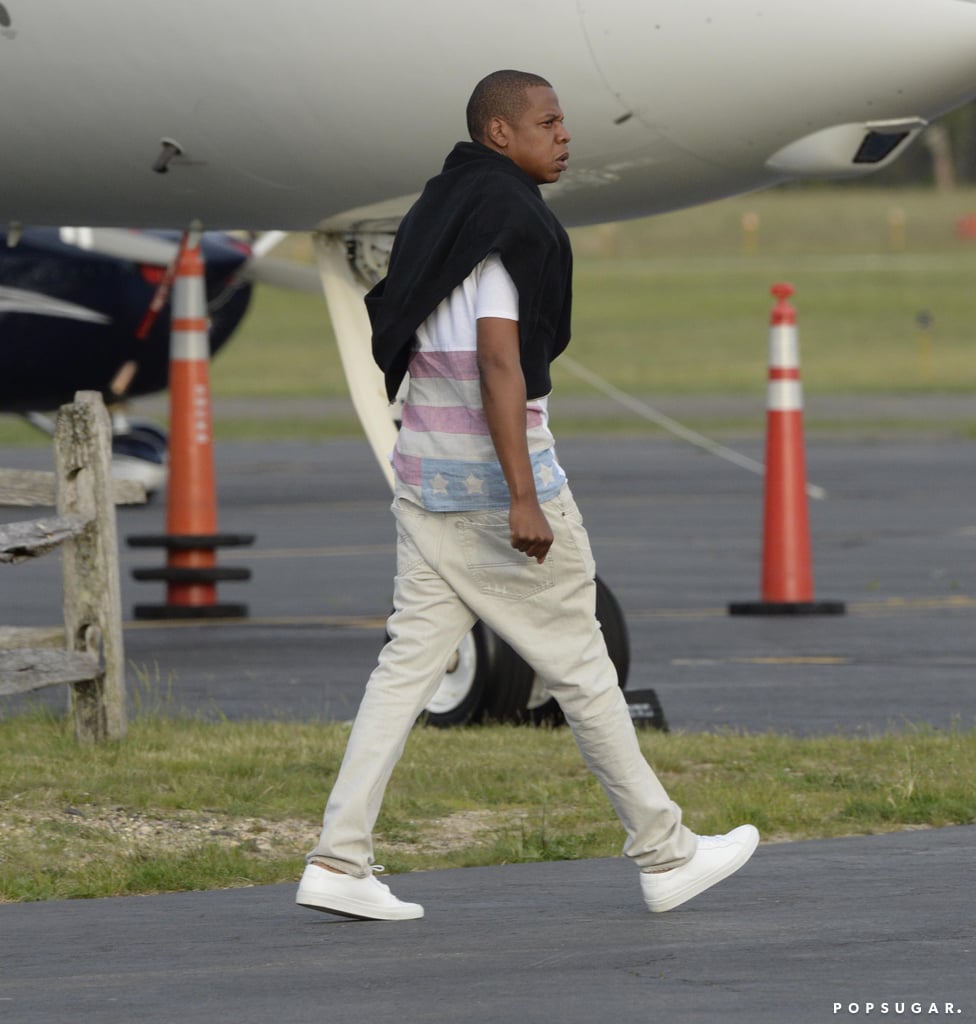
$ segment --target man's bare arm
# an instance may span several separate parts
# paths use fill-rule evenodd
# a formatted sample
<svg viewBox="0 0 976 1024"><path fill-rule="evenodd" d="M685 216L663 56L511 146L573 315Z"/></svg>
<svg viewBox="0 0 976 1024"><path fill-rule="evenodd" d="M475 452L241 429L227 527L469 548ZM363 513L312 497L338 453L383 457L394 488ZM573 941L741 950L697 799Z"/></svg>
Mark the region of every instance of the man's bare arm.
<svg viewBox="0 0 976 1024"><path fill-rule="evenodd" d="M526 436L526 389L520 361L520 347L517 321L488 317L477 319L477 354L482 401L491 437L511 495L509 520L512 546L543 563L553 541L552 531L538 501Z"/></svg>

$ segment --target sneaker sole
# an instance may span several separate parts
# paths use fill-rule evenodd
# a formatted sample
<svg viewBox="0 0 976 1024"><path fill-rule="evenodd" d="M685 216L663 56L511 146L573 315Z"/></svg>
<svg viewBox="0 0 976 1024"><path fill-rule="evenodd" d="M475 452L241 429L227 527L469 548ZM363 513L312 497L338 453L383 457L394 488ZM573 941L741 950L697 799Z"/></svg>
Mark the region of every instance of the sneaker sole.
<svg viewBox="0 0 976 1024"><path fill-rule="evenodd" d="M749 834L748 840L743 842L735 859L709 875L703 876L684 888L660 900L649 900L645 898L645 902L651 913L660 913L670 910L684 903L715 885L737 871L748 862L758 846L760 838L758 831L753 828Z"/></svg>
<svg viewBox="0 0 976 1024"><path fill-rule="evenodd" d="M344 899L340 897L332 898L327 906L321 898L305 892L300 889L296 897L296 904L305 908L358 920L405 920L418 919L424 916L423 908L419 907L419 912L412 907L392 908L385 910L354 900Z"/></svg>

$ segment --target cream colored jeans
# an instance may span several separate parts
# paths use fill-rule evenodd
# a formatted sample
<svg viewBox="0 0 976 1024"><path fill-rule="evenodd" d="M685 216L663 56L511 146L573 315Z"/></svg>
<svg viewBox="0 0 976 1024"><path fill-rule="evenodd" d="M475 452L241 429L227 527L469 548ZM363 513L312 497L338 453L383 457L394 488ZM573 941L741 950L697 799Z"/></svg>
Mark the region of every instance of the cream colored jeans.
<svg viewBox="0 0 976 1024"><path fill-rule="evenodd" d="M326 805L319 844L307 857L361 878L370 874L373 857L371 836L386 786L416 720L436 690L461 639L479 617L534 669L561 707L585 761L604 788L627 834L623 852L643 869L675 867L689 860L695 850L695 836L681 824L681 815L641 753L632 721L595 615L595 567L586 530L568 487L543 506L555 538L543 565L511 548L507 510L450 513L430 512L401 498L393 503L398 535L394 611L388 623L389 639L367 684L336 782Z"/></svg>

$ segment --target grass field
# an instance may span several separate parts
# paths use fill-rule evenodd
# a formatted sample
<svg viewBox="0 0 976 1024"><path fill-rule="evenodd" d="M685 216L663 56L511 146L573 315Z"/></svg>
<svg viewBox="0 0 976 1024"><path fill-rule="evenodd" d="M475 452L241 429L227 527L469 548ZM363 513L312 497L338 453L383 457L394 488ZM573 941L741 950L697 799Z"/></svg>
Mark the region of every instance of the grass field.
<svg viewBox="0 0 976 1024"><path fill-rule="evenodd" d="M796 285L804 385L808 394L967 394L976 377L973 340L976 335L976 240L959 238L957 222L976 211L976 189L947 193L836 186L780 189L638 221L573 230L576 255L573 357L618 387L638 396L753 394L762 402L766 371L770 286L783 279ZM213 364L212 383L216 398L330 397L347 394L324 299L260 286L240 331ZM267 418L217 422L217 438L323 437L360 432L352 416L332 417L323 409L321 417ZM0 419L0 444L43 443L33 430L8 417ZM552 375L560 396L594 394L590 388L557 364ZM313 253L307 236L291 236L275 255L310 262ZM613 418L583 424L588 431L620 428ZM742 227L748 217L759 226L752 233ZM920 329L919 315L930 317L931 327ZM562 430L578 427L561 416Z"/></svg>
<svg viewBox="0 0 976 1024"><path fill-rule="evenodd" d="M822 392L968 392L974 380L973 340L976 335L976 241L958 238L956 222L976 209L976 192L891 191L836 187L820 189L782 189L639 221L575 230L575 310L572 355L617 385L638 394L759 392L764 384L771 284L784 279L796 285L805 385ZM214 365L216 395L337 395L345 391L326 311L318 298L262 289L236 341ZM563 372L556 381L561 393L586 393L586 386ZM760 227L752 237L741 226L745 215L756 215ZM308 244L296 239L289 250L296 258L309 258ZM932 328L924 335L916 319L923 311L932 317Z"/></svg>
<svg viewBox="0 0 976 1024"><path fill-rule="evenodd" d="M80 749L65 723L40 714L0 722L0 901L102 896L289 881L298 877L348 737L348 724L211 722L150 716L135 722L125 743ZM745 820L756 822L766 842L941 826L976 821L976 732L912 730L884 736L794 738L772 735L641 733L642 747L695 830L708 835ZM377 828L376 857L393 871L619 855L624 836L606 798L584 765L568 730L488 726L464 730L415 729L390 787Z"/></svg>

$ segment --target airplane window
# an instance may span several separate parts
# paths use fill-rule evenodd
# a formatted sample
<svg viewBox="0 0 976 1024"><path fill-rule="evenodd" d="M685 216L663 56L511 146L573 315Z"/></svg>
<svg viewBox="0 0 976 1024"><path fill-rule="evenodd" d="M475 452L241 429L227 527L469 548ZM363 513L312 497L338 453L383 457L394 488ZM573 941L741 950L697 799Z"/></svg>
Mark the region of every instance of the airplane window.
<svg viewBox="0 0 976 1024"><path fill-rule="evenodd" d="M910 135L909 131L887 134L870 131L865 137L853 159L854 164L874 164L879 163L885 159Z"/></svg>

